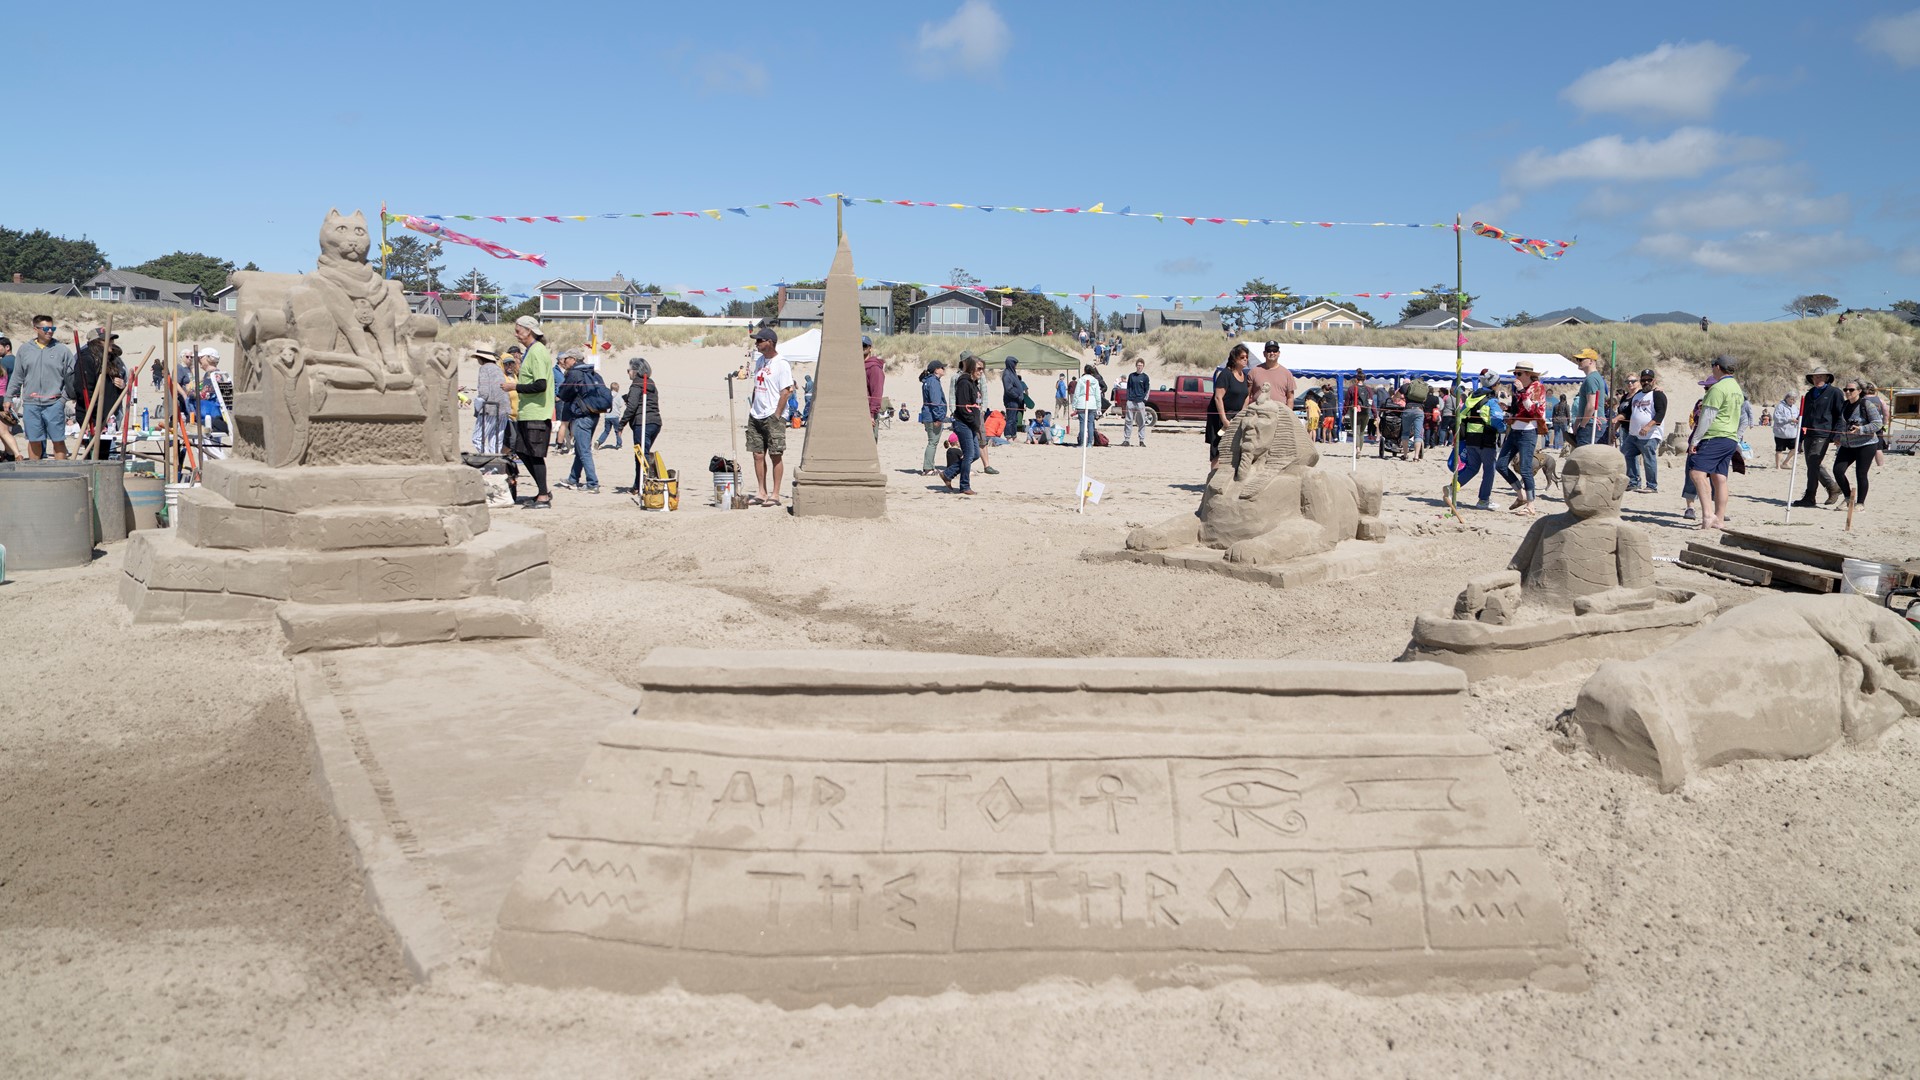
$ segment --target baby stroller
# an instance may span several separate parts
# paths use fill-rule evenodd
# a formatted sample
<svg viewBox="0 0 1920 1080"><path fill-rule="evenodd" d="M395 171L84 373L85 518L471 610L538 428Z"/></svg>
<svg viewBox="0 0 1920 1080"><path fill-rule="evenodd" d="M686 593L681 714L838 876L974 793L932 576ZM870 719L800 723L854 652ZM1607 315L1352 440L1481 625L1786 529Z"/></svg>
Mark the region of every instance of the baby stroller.
<svg viewBox="0 0 1920 1080"><path fill-rule="evenodd" d="M1378 456L1382 459L1390 455L1405 457L1409 449L1402 441L1403 428L1402 416L1399 410L1389 408L1381 413L1379 420L1380 439L1378 444L1379 450Z"/></svg>

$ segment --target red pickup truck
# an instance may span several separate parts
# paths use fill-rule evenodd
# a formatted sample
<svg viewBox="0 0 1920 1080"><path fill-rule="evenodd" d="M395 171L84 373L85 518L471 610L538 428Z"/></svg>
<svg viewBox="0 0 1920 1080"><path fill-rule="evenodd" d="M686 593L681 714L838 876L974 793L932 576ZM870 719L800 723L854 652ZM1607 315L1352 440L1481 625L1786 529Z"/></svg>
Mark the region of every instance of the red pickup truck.
<svg viewBox="0 0 1920 1080"><path fill-rule="evenodd" d="M1174 377L1173 387L1150 391L1147 398L1146 423L1150 426L1159 421L1205 421L1212 399L1211 378L1206 376L1184 375ZM1126 397L1125 386L1116 386L1112 395L1115 408L1124 408Z"/></svg>

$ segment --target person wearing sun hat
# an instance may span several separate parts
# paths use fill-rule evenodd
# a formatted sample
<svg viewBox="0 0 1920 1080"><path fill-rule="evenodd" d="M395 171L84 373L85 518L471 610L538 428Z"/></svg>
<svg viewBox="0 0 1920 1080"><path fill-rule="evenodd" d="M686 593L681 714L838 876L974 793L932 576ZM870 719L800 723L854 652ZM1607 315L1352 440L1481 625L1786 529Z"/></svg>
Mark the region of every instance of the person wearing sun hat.
<svg viewBox="0 0 1920 1080"><path fill-rule="evenodd" d="M1598 370L1602 357L1590 346L1570 356L1585 376L1577 391L1573 408L1572 425L1573 447L1578 447L1598 442L1609 427L1609 421L1601 415L1601 406L1607 391L1606 379Z"/></svg>

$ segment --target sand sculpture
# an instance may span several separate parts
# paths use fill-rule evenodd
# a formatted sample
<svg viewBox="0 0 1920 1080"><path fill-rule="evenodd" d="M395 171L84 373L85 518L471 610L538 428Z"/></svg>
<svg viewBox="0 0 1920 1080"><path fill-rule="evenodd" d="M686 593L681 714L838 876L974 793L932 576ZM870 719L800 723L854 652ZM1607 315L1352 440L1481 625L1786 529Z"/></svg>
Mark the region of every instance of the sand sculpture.
<svg viewBox="0 0 1920 1080"><path fill-rule="evenodd" d="M879 466L866 387L857 283L847 239L842 231L826 284L822 336L815 385L816 396L809 419L801 464L795 475L792 508L794 515L875 518L885 513L885 478Z"/></svg>
<svg viewBox="0 0 1920 1080"><path fill-rule="evenodd" d="M507 980L641 992L673 984L698 992L737 992L789 1006L872 1002L889 995L1004 989L1047 976L1198 985L1223 979L1328 980L1384 991L1436 985L1584 987L1551 874L1536 852L1492 747L1462 725L1465 678L1439 665L1110 659L1029 660L907 653L802 651L753 655L662 648L640 668L641 706L606 731L501 908L490 965Z"/></svg>
<svg viewBox="0 0 1920 1080"><path fill-rule="evenodd" d="M135 533L127 555L121 595L140 623L188 619L267 620L278 616L292 650L537 634L523 601L550 587L545 535L525 526L492 524L479 474L458 462L455 351L435 341L436 319L410 314L401 287L366 265L370 239L363 216L333 210L321 227L319 264L312 275L239 272L234 457L205 464L201 487L182 492L176 529Z"/></svg>
<svg viewBox="0 0 1920 1080"><path fill-rule="evenodd" d="M1662 790L1673 791L1699 770L1743 758L1787 759L1813 756L1840 742L1868 745L1901 718L1920 716L1920 638L1902 618L1859 596L1774 596L1738 607L1658 653L1633 663L1607 662L1583 685L1573 714L1598 754L1628 769L1658 779Z"/></svg>
<svg viewBox="0 0 1920 1080"><path fill-rule="evenodd" d="M1463 669L1473 678L1520 674L1567 661L1586 658L1631 658L1644 655L1710 616L1717 607L1709 596L1655 585L1650 541L1644 531L1621 520L1618 512L1627 487L1624 458L1611 447L1594 445L1574 449L1563 465L1563 487L1568 511L1536 519L1506 569L1470 581L1450 612L1419 616L1404 659L1436 660Z"/></svg>
<svg viewBox="0 0 1920 1080"><path fill-rule="evenodd" d="M1186 514L1131 532L1124 551L1094 557L1213 570L1284 586L1315 583L1379 569L1384 551L1344 543L1350 540L1382 541L1386 534L1379 516L1382 489L1376 479L1317 465L1320 456L1300 421L1288 410L1264 400L1245 407L1224 436L1223 461L1208 477L1197 514Z"/></svg>

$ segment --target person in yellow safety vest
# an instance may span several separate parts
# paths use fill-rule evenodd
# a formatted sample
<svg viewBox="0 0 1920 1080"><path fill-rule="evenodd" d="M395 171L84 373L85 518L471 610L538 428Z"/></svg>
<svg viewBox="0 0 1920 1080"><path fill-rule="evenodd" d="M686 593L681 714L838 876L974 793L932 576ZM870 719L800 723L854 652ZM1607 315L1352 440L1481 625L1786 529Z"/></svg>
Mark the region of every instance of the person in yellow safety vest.
<svg viewBox="0 0 1920 1080"><path fill-rule="evenodd" d="M1498 437L1505 424L1504 414L1491 386L1483 386L1469 393L1460 407L1460 443L1449 460L1456 478L1443 490L1443 499L1451 506L1455 505L1457 492L1479 474L1481 478L1474 509L1488 510L1495 471Z"/></svg>

